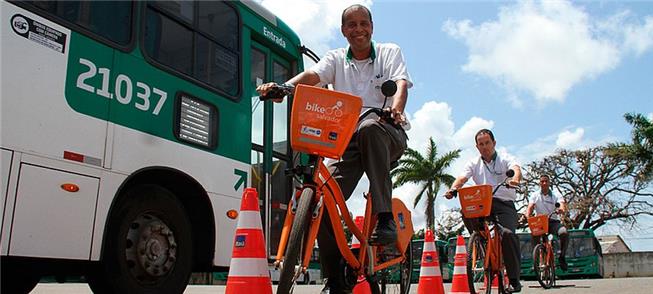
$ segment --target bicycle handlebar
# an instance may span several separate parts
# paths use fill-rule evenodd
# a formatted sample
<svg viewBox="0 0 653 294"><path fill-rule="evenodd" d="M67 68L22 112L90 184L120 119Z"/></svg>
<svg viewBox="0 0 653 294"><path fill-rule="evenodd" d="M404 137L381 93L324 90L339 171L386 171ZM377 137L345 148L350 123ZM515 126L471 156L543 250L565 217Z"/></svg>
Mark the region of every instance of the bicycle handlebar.
<svg viewBox="0 0 653 294"><path fill-rule="evenodd" d="M274 86L264 95L259 96L259 100L263 101L275 99L280 99L294 92L295 87L294 85L286 84L277 84Z"/></svg>
<svg viewBox="0 0 653 294"><path fill-rule="evenodd" d="M494 196L494 195L498 189L502 186L504 186L509 189L513 189L517 188L507 183L508 179L513 177L515 174L514 170L510 169L509 169L505 172L506 178L499 184L493 189L492 195ZM452 197L457 197L458 192L456 188L451 190Z"/></svg>
<svg viewBox="0 0 653 294"><path fill-rule="evenodd" d="M363 118L372 113L376 114L380 119L396 128L401 128L401 125L394 120L392 112L388 109L384 109L375 107L365 107L364 105L364 108L368 108L359 118Z"/></svg>

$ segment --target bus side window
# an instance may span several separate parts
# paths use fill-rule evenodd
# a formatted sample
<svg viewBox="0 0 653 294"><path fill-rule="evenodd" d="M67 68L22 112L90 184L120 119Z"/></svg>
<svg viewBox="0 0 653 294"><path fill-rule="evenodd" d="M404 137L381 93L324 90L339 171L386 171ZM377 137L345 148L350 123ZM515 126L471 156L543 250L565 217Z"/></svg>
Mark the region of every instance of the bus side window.
<svg viewBox="0 0 653 294"><path fill-rule="evenodd" d="M29 1L32 5L53 15L55 15L71 23L78 25L103 38L121 45L126 45L131 41L132 3L128 1L111 2L107 1Z"/></svg>
<svg viewBox="0 0 653 294"><path fill-rule="evenodd" d="M147 5L146 12L145 33L145 51L147 56L164 65L222 91L232 97L236 97L239 90L240 57L239 44L238 14L232 6L223 2L207 1L188 2L184 1L171 2L167 1L150 1Z"/></svg>
<svg viewBox="0 0 653 294"><path fill-rule="evenodd" d="M157 61L178 71L187 75L191 75L192 63L192 31L183 26L179 23L161 13L159 13L152 8L148 6L147 20L145 32L146 38L146 51L149 56Z"/></svg>

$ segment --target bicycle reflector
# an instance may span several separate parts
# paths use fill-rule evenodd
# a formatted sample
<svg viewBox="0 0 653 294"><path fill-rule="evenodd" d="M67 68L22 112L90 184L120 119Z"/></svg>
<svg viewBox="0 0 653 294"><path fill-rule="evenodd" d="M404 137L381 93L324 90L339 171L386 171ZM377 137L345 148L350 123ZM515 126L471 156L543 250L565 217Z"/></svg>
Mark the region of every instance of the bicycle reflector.
<svg viewBox="0 0 653 294"><path fill-rule="evenodd" d="M362 106L362 101L360 97L327 89L299 84L296 88L292 107L291 124L291 145L293 149L304 153L337 159L341 157L355 129Z"/></svg>

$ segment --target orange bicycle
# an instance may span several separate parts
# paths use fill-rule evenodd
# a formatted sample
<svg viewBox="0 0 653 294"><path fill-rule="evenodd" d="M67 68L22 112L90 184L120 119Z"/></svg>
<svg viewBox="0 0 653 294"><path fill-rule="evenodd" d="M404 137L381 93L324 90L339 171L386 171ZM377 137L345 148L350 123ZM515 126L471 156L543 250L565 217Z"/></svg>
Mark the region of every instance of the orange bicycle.
<svg viewBox="0 0 653 294"><path fill-rule="evenodd" d="M540 215L528 218L528 225L531 231L531 236L538 238L538 243L533 250L533 266L538 281L545 290L555 286L555 256L552 244L553 235L548 233L549 219L557 210L548 215ZM560 203L555 203L556 208L560 207Z"/></svg>
<svg viewBox="0 0 653 294"><path fill-rule="evenodd" d="M463 215L467 219L479 219L479 225L475 228L469 239L467 249L467 271L469 287L471 293L478 293L485 286L485 293L491 293L492 289L490 284L496 276L498 283L498 293L505 293L504 277L505 273L505 267L502 255L501 232L503 228L499 223L495 216L491 214L492 200L493 196L501 185L511 188L507 183L508 179L514 176L514 170L508 170L506 173L506 179L492 190L492 185L479 185L466 187L451 191L453 195L459 198Z"/></svg>
<svg viewBox="0 0 653 294"><path fill-rule="evenodd" d="M291 145L294 150L308 155L308 163L286 171L297 178L301 184L290 201L283 227L275 262L275 266L280 269L280 277L277 289L278 294L291 294L299 276L306 271L324 212L326 208L336 239L337 245L346 262L345 281L353 288L359 276L364 275L373 293L398 293L405 294L409 292L412 269L412 260L411 239L413 232L411 214L402 201L396 198L392 198L392 209L397 228L398 238L395 244L383 247L369 245L369 238L376 221L371 212L371 195L367 195L362 231L358 229L352 218L338 184L332 177L323 161L326 157L336 159L341 157L355 130L363 104L359 97L322 88L303 85L294 86L279 85L261 99L279 99L294 92L291 116ZM360 242L360 249L350 249L341 218L349 230ZM394 95L396 84L392 81L386 81L382 86L382 92L386 97ZM388 120L389 116L380 108L371 108L370 112L376 113L380 118Z"/></svg>

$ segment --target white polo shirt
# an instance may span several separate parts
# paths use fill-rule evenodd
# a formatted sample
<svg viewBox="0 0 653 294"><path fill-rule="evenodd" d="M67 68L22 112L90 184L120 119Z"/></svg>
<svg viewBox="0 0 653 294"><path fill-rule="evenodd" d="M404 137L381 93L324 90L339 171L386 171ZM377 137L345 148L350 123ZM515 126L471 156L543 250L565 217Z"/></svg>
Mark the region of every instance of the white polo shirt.
<svg viewBox="0 0 653 294"><path fill-rule="evenodd" d="M541 189L540 192L534 195L529 198L529 204L535 204L535 210L537 216L543 214L548 215L552 213L555 209L555 203L563 203L565 202L564 198L560 197L549 188L549 194L542 194ZM556 220L560 219L557 214L553 214L550 218Z"/></svg>
<svg viewBox="0 0 653 294"><path fill-rule="evenodd" d="M513 167L519 165L513 157L507 154L500 156L496 153L496 157L489 163L484 162L480 155L475 159L468 162L464 169L462 176L468 179L472 178L476 185L486 184L493 185L493 191L495 186L503 182L506 177L506 172ZM502 185L497 191L494 197L502 200L515 201L516 199L516 193L515 189L509 189Z"/></svg>
<svg viewBox="0 0 653 294"><path fill-rule="evenodd" d="M363 106L376 107L382 107L385 98L381 91L381 84L387 80L406 80L408 88L413 87L400 47L391 43L380 43L372 42L372 50L371 57L364 60L357 60L352 57L349 47L331 50L316 64L310 70L316 73L320 78L320 86L332 84L334 90L351 94L362 97ZM390 97L386 103L386 107L391 106L394 98ZM362 113L368 109L363 108Z"/></svg>

